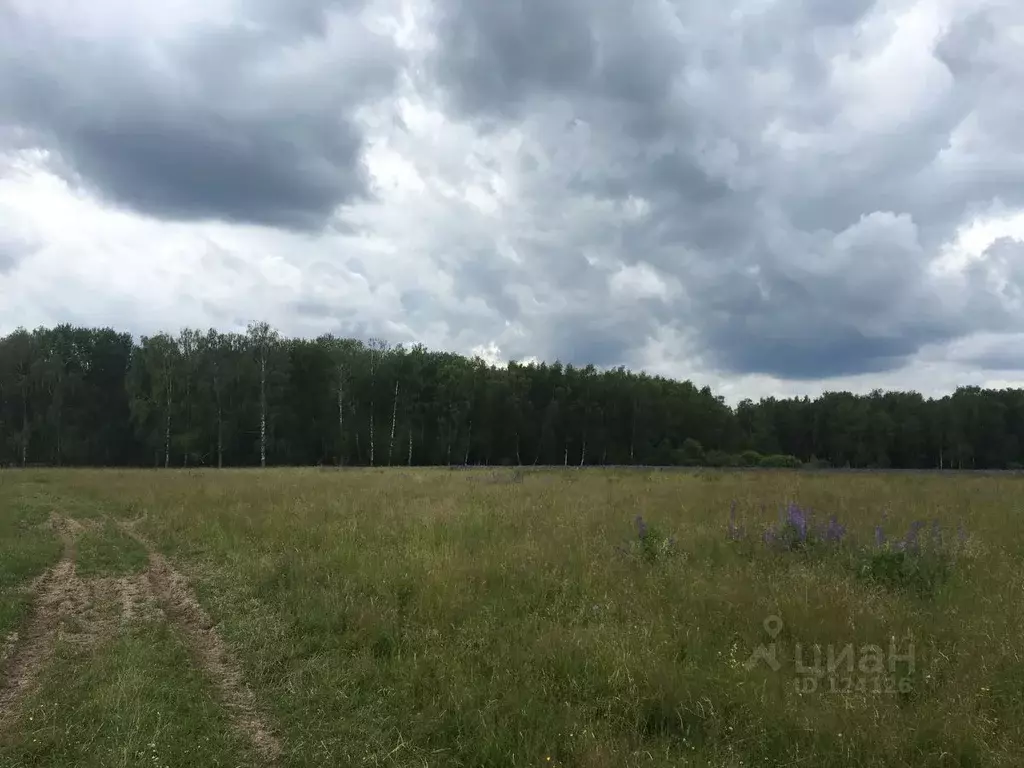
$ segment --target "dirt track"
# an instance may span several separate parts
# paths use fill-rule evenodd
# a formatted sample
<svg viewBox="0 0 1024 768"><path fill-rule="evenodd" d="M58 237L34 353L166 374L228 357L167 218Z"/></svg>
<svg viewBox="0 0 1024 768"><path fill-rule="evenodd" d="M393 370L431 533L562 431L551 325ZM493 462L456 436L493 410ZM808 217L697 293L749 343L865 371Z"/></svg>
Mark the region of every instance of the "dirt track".
<svg viewBox="0 0 1024 768"><path fill-rule="evenodd" d="M228 713L234 728L251 742L264 765L272 765L281 755L281 746L257 706L252 692L246 687L240 666L227 649L209 616L196 599L184 576L143 537L127 524L122 528L148 551L151 564L146 574L152 592L167 616L181 632L197 661L218 690L222 704Z"/></svg>
<svg viewBox="0 0 1024 768"><path fill-rule="evenodd" d="M76 572L76 538L84 528L81 523L54 513L49 522L64 544L61 560L28 586L34 599L31 617L19 633L11 633L0 645L0 733L13 724L23 698L35 688L40 675L51 659L58 641L88 647L113 637L124 623L140 620L167 620L177 629L189 648L195 661L216 688L234 730L250 742L261 765L273 766L281 755L281 745L257 705L253 694L245 685L240 666L227 649L207 613L197 601L185 577L128 523L121 526L125 532L147 549L150 564L146 572L125 577L81 579Z"/></svg>

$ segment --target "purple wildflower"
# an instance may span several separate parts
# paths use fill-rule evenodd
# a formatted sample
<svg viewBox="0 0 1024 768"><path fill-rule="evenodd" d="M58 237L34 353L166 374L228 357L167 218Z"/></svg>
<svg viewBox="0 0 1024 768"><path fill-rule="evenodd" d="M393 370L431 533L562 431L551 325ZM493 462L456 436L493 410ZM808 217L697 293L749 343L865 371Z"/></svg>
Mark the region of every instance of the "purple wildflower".
<svg viewBox="0 0 1024 768"><path fill-rule="evenodd" d="M837 543L841 542L846 531L846 527L839 523L835 515L830 516L828 524L825 529L824 535L824 539L830 542Z"/></svg>
<svg viewBox="0 0 1024 768"><path fill-rule="evenodd" d="M885 535L883 529L881 525L876 525L874 530L876 547L881 548L885 545Z"/></svg>
<svg viewBox="0 0 1024 768"><path fill-rule="evenodd" d="M962 520L958 524L958 541L961 546L965 545L967 536Z"/></svg>
<svg viewBox="0 0 1024 768"><path fill-rule="evenodd" d="M924 527L925 523L922 521L914 521L911 525L905 539L905 549L915 552L919 551L919 543L918 536L920 529Z"/></svg>
<svg viewBox="0 0 1024 768"><path fill-rule="evenodd" d="M806 514L794 503L790 503L788 507L787 524L793 528L800 542L807 541L808 524Z"/></svg>
<svg viewBox="0 0 1024 768"><path fill-rule="evenodd" d="M635 519L636 524L638 531L638 536L641 540L645 538L647 534L647 526L641 515L637 515Z"/></svg>
<svg viewBox="0 0 1024 768"><path fill-rule="evenodd" d="M942 538L939 521L933 518L931 528L931 546L937 550L942 548Z"/></svg>

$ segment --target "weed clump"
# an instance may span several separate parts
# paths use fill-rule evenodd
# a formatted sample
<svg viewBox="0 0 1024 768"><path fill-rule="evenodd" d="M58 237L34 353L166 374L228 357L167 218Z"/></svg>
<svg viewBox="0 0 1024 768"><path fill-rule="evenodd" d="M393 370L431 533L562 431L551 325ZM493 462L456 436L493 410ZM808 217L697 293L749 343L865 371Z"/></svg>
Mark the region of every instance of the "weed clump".
<svg viewBox="0 0 1024 768"><path fill-rule="evenodd" d="M929 536L922 537L921 532L926 526L925 521L914 521L903 539L887 540L882 525L876 525L873 546L864 547L860 552L857 562L857 575L863 579L880 585L892 591L909 592L925 598L931 597L952 577L957 558L961 554L966 541L966 535L961 524L955 543L944 537L938 522L932 520Z"/></svg>
<svg viewBox="0 0 1024 768"><path fill-rule="evenodd" d="M626 557L652 564L656 562L673 556L678 553L675 538L667 535L654 526L647 524L641 515L637 515L634 521L637 532L637 537L617 548L620 553Z"/></svg>

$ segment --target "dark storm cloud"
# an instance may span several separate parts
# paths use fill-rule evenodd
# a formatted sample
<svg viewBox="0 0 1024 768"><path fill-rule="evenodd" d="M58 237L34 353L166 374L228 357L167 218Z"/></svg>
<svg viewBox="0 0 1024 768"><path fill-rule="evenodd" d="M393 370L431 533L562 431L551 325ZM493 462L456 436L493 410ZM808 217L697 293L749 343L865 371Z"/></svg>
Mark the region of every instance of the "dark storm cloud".
<svg viewBox="0 0 1024 768"><path fill-rule="evenodd" d="M463 300L474 297L480 297L504 319L511 322L519 318L520 311L519 304L506 288L517 279L516 270L510 265L501 263L492 253L479 253L477 257L464 260L459 263L455 278L458 299ZM420 306L433 304L433 301L420 302Z"/></svg>
<svg viewBox="0 0 1024 768"><path fill-rule="evenodd" d="M72 165L99 193L125 205L161 218L182 219L213 217L289 227L314 228L329 215L337 203L361 192L365 182L358 164L360 139L350 126L339 125L334 136L319 138L297 125L285 126L298 141L287 139L288 133L270 124L250 126L244 144L228 133L232 128L217 130L194 115L195 123L180 126L173 138L165 135L166 123L139 114L135 125L123 121L115 126L85 126L70 134L64 148Z"/></svg>
<svg viewBox="0 0 1024 768"><path fill-rule="evenodd" d="M757 266L740 271L723 270L704 279L698 305L702 314L695 327L709 357L725 371L766 373L786 378L809 379L896 369L923 346L949 338L965 320L946 316L934 300L934 286L926 276L927 256L917 240L917 232L909 217L874 213L843 232L789 233L770 219L758 222L762 231L780 233L775 237L765 237L754 244Z"/></svg>
<svg viewBox="0 0 1024 768"><path fill-rule="evenodd" d="M581 367L591 363L600 369L635 364L635 349L646 340L645 322L629 322L628 318L611 318L595 319L591 317L580 319L574 322L565 319L552 327L545 358Z"/></svg>
<svg viewBox="0 0 1024 768"><path fill-rule="evenodd" d="M1021 339L1017 337L1006 341L1003 345L998 348L987 349L983 352L971 356L963 361L982 370L1014 371L1015 372L1024 371L1024 355L1021 351Z"/></svg>
<svg viewBox="0 0 1024 768"><path fill-rule="evenodd" d="M918 349L917 340L902 338L869 337L855 328L834 327L808 329L806 334L792 334L783 339L760 338L757 347L746 343L735 350L737 369L765 373L795 380L811 380L863 373L876 373L897 368ZM732 351L728 345L733 336L725 335L716 339L727 356Z"/></svg>
<svg viewBox="0 0 1024 768"><path fill-rule="evenodd" d="M366 0L248 0L241 6L246 20L253 20L262 25L268 34L289 37L312 35L321 37L327 28L331 15L338 12L349 12L358 10L366 5Z"/></svg>
<svg viewBox="0 0 1024 768"><path fill-rule="evenodd" d="M594 330L601 307L565 316L537 345L560 350L578 349L611 361L642 345L652 327L665 322L696 342L699 354L724 371L808 379L897 369L926 346L1022 322L1011 306L1023 281L992 251L960 285L963 296L931 269L940 248L966 219L999 199L1010 207L1024 203L1023 103L1010 95L1024 87L1024 68L1007 29L1024 14L1008 5L953 19L938 43L921 103L907 115L888 117L900 104L886 103L852 123L846 94L833 74L839 60L855 65L880 52L896 29L892 9L865 2L787 0L771 3L537 0L500 4L437 0L438 49L434 67L452 109L483 124L498 120L530 129L554 166L546 172L553 206L566 191L603 200L645 199L646 215L622 226L621 260L650 262L685 286L685 298L670 305L670 318L652 320L653 303L637 304L627 340ZM546 259L533 256L538 281L550 280L570 292L579 277L548 269ZM875 38L857 30L878 9ZM880 88L877 78L861 75L861 87ZM928 53L927 38L915 43Z"/></svg>
<svg viewBox="0 0 1024 768"><path fill-rule="evenodd" d="M0 12L0 124L13 126L62 158L80 183L119 205L165 219L219 219L296 228L314 228L324 223L336 206L366 193L366 175L361 163L362 138L350 116L366 98L390 88L398 59L393 47L339 14L360 4L254 0L241 4L242 15L231 26L200 28L183 39L162 39L157 28L153 40L89 38L12 8Z"/></svg>

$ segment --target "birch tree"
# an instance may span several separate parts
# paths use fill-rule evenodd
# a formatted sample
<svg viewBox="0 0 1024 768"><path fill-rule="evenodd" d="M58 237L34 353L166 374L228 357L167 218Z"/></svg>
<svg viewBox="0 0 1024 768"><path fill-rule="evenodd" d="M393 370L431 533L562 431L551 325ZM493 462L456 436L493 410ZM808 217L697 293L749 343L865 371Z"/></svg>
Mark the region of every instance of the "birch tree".
<svg viewBox="0 0 1024 768"><path fill-rule="evenodd" d="M376 384L378 372L382 359L388 348L387 342L378 338L372 338L368 344L370 355L369 359L370 377L370 409L369 432L369 463L371 467L375 465L375 418Z"/></svg>
<svg viewBox="0 0 1024 768"><path fill-rule="evenodd" d="M256 365L259 385L259 452L261 469L266 467L267 453L268 403L268 386L281 350L281 340L279 334L265 322L249 323L247 330L247 336Z"/></svg>
<svg viewBox="0 0 1024 768"><path fill-rule="evenodd" d="M166 333L150 337L142 337L140 346L133 355L128 378L131 412L144 441L159 454L160 446L162 441L164 467L170 467L174 403L179 355L176 341Z"/></svg>

